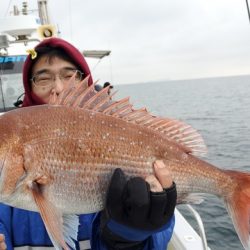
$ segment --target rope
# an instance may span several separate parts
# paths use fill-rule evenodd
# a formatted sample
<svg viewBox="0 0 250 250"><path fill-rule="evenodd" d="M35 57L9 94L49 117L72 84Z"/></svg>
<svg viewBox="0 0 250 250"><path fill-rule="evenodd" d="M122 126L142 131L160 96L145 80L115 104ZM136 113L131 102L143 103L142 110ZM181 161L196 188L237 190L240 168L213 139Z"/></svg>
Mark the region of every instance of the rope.
<svg viewBox="0 0 250 250"><path fill-rule="evenodd" d="M69 20L70 32L70 36L72 42L73 36L73 32L72 17L72 10L71 1L70 0L68 1L69 13Z"/></svg>
<svg viewBox="0 0 250 250"><path fill-rule="evenodd" d="M10 0L5 14L4 17L6 17L8 13L10 6L12 2L12 0Z"/></svg>
<svg viewBox="0 0 250 250"><path fill-rule="evenodd" d="M91 71L94 71L99 63L100 63L102 59L99 59L96 64L92 67Z"/></svg>

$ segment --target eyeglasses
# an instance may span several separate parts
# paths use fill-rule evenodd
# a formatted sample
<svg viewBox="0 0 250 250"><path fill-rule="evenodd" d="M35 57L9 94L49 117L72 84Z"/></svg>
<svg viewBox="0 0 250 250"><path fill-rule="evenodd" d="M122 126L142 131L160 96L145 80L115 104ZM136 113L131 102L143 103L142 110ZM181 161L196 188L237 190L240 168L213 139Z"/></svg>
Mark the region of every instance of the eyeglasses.
<svg viewBox="0 0 250 250"><path fill-rule="evenodd" d="M32 77L31 80L34 84L34 85L44 87L48 86L54 83L58 74L59 79L64 83L68 82L71 78L71 77L75 76L73 80L77 82L80 82L83 78L84 73L81 72L81 71L74 69L63 69L57 74L46 72L40 73Z"/></svg>

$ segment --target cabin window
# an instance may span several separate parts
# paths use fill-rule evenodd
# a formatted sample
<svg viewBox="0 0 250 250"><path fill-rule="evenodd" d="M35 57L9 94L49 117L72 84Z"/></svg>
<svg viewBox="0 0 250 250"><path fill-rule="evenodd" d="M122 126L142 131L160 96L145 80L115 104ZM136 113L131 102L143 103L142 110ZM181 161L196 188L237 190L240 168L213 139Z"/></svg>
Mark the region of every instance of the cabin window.
<svg viewBox="0 0 250 250"><path fill-rule="evenodd" d="M17 55L15 56L0 56L0 112L4 112L15 108L14 103L15 102L16 102L18 97L24 92L23 88L22 79L22 70L24 62L27 56L23 55Z"/></svg>

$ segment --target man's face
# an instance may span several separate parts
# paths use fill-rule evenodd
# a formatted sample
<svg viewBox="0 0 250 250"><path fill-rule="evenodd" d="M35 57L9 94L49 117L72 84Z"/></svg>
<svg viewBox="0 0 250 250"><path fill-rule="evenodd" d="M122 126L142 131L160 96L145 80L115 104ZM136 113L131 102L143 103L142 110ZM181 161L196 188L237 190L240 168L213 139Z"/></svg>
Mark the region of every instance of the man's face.
<svg viewBox="0 0 250 250"><path fill-rule="evenodd" d="M32 92L38 96L42 100L46 103L48 103L51 94L55 93L58 95L64 88L66 80L69 80L76 70L75 65L60 58L56 57L50 60L45 56L43 56L35 63L32 69L32 74L33 80L31 84L32 88Z"/></svg>

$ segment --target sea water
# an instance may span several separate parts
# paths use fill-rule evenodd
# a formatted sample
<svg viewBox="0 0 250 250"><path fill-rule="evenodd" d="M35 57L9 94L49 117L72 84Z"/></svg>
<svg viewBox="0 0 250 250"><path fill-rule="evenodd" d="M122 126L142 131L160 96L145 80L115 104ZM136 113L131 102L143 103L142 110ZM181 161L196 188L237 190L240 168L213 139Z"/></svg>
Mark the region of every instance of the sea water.
<svg viewBox="0 0 250 250"><path fill-rule="evenodd" d="M173 118L181 120L191 125L199 131L203 137L208 148L208 153L205 160L224 169L232 169L237 170L250 171L250 76L236 76L232 77L226 77L188 80L153 82L122 85L114 85L118 92L119 97L131 96L131 101L137 108L142 107L147 107L150 112L160 116ZM211 195L206 195L206 199L202 204L193 206L200 214L204 224L209 247L214 250L239 250L243 249L228 214L222 201ZM182 205L178 207L195 229L196 224L187 209Z"/></svg>

